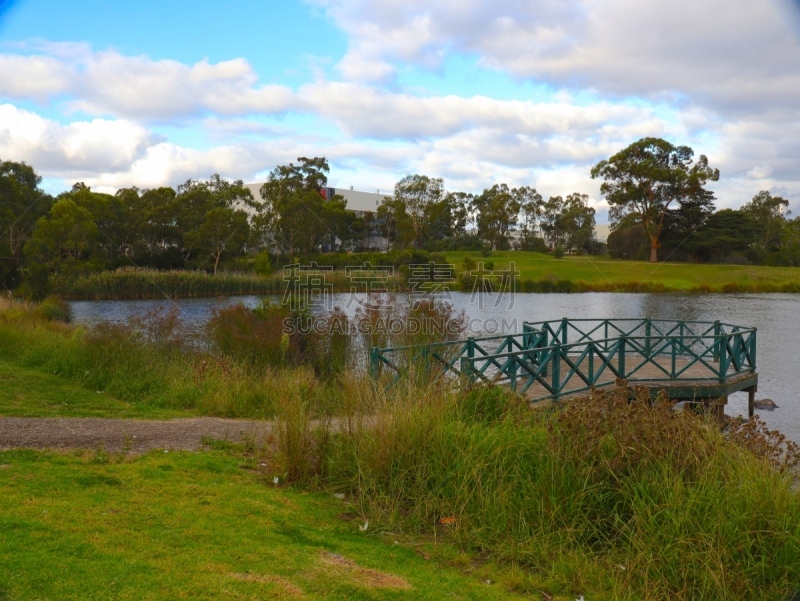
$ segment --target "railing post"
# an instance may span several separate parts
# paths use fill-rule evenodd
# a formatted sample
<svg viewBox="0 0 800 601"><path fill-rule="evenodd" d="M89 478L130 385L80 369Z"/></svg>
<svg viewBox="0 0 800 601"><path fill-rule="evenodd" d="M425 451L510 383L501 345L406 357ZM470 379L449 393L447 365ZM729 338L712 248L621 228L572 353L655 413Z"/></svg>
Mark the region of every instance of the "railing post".
<svg viewBox="0 0 800 601"><path fill-rule="evenodd" d="M714 339L713 362L719 362L720 356L720 344L721 326L719 320L715 320L714 325Z"/></svg>
<svg viewBox="0 0 800 601"><path fill-rule="evenodd" d="M475 354L475 341L474 337L469 337L468 339L467 352L467 356L470 358L474 358Z"/></svg>
<svg viewBox="0 0 800 601"><path fill-rule="evenodd" d="M676 378L677 356L676 341L673 336L671 339L671 366L670 379L673 380Z"/></svg>
<svg viewBox="0 0 800 601"><path fill-rule="evenodd" d="M754 328L751 334L751 342L750 355L752 368L751 369L752 372L755 373L756 367L756 351L757 347L756 345L757 337L756 335L758 330Z"/></svg>
<svg viewBox="0 0 800 601"><path fill-rule="evenodd" d="M460 370L462 377L466 377L470 383L474 383L476 378L474 372L474 364L472 358L462 357L461 359Z"/></svg>
<svg viewBox="0 0 800 601"><path fill-rule="evenodd" d="M718 377L720 382L725 380L728 365L727 344L727 335L722 335L719 339L719 366Z"/></svg>
<svg viewBox="0 0 800 601"><path fill-rule="evenodd" d="M556 400L560 395L561 384L560 377L561 345L556 341L553 345L552 358L553 356L552 371L552 386Z"/></svg>
<svg viewBox="0 0 800 601"><path fill-rule="evenodd" d="M537 358L538 356L537 363L540 364L545 364L540 374L545 377L548 375L548 370L546 358L546 355L544 351L538 351ZM548 336L547 331L543 329L542 332L542 337L539 345L541 349L542 348L546 348L548 345Z"/></svg>
<svg viewBox="0 0 800 601"><path fill-rule="evenodd" d="M595 384L594 369L594 358L595 342L590 340L589 344L588 361L588 375L590 386L592 386Z"/></svg>
<svg viewBox="0 0 800 601"><path fill-rule="evenodd" d="M681 352L683 351L684 345L684 322L681 320L679 323L680 340L681 348Z"/></svg>
<svg viewBox="0 0 800 601"><path fill-rule="evenodd" d="M510 384L512 392L516 392L517 388L517 357L512 355L509 359L509 365L508 370L509 372Z"/></svg>
<svg viewBox="0 0 800 601"><path fill-rule="evenodd" d="M561 343L566 345L568 342L568 318L564 317L562 318L561 333Z"/></svg>
<svg viewBox="0 0 800 601"><path fill-rule="evenodd" d="M645 322L645 355L647 360L651 359L650 358L651 348L651 321L648 317Z"/></svg>
<svg viewBox="0 0 800 601"><path fill-rule="evenodd" d="M618 353L618 369L621 378L626 379L626 368L625 353L627 341L627 335L622 335L619 340Z"/></svg>

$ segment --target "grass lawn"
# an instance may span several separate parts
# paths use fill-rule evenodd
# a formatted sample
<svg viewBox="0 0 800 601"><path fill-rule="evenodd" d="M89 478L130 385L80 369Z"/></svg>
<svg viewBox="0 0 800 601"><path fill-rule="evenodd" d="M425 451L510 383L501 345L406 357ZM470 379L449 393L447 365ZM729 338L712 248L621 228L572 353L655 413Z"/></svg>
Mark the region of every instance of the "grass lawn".
<svg viewBox="0 0 800 601"><path fill-rule="evenodd" d="M78 384L71 383L62 377L38 370L0 360L0 415L11 417L95 417L118 418L167 419L178 417L192 417L198 413L188 410L168 409L130 403L116 399L104 392L98 392Z"/></svg>
<svg viewBox="0 0 800 601"><path fill-rule="evenodd" d="M341 518L350 507L326 493L306 493L289 488L274 487L258 461L230 451L223 450L200 453L154 453L136 458L111 457L96 452L67 455L22 451L0 452L0 599L295 599L519 599L500 585L485 584L486 570L473 571L466 559L460 567L425 558L435 550L433 544L395 543L394 535L359 531L360 520ZM450 548L450 564L459 554Z"/></svg>
<svg viewBox="0 0 800 601"><path fill-rule="evenodd" d="M745 291L749 286L767 291L787 285L800 287L800 268L709 264L669 263L651 264L647 262L617 260L602 256L568 256L558 260L547 254L522 251L498 251L485 258L479 252L454 251L445 253L448 260L456 265L458 271L462 271L464 258L468 256L475 261L492 261L496 269L505 269L512 260L520 273L519 280L533 280L554 279L602 285L632 283L630 282L660 284L670 291L685 291L706 287L713 291L722 291L725 285L735 284Z"/></svg>

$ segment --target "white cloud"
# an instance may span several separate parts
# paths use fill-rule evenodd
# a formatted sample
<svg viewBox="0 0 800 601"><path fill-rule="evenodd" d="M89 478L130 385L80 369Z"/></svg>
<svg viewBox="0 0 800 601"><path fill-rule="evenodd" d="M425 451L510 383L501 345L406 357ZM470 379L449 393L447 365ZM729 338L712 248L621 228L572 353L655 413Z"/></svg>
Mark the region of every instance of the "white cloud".
<svg viewBox="0 0 800 601"><path fill-rule="evenodd" d="M72 98L67 105L68 109L98 116L115 116L148 121L167 121L206 114L235 115L258 113L280 113L289 109L293 96L290 88L280 85L257 85L257 76L248 62L241 58L212 64L205 59L189 66L173 60L155 61L143 56L124 56L113 50L95 51L83 44L44 44L37 48L50 54L0 54L0 96L14 100L34 99L41 102L66 97Z"/></svg>
<svg viewBox="0 0 800 601"><path fill-rule="evenodd" d="M755 103L790 107L800 86L800 39L792 21L798 21L793 6L784 0L761 0L733 3L722 0L652 0L556 0L489 2L482 0L442 0L435 2L416 0L308 0L324 8L332 20L350 36L348 53L341 62L342 71L353 78L372 80L385 77L391 67L405 62L436 66L448 52L461 52L477 56L480 64L561 87L596 90L617 96L634 95L657 98L670 93L698 102L711 103L720 111L750 111Z"/></svg>
<svg viewBox="0 0 800 601"><path fill-rule="evenodd" d="M128 121L116 121L99 119L75 122L65 125L9 104L2 104L0 108L0 155L18 160L24 160L38 169L50 173L90 169L96 171L121 169L143 154L146 148L157 142L157 137L141 126Z"/></svg>
<svg viewBox="0 0 800 601"><path fill-rule="evenodd" d="M597 197L597 183L587 177L591 165L643 135L659 136L691 145L722 170L719 206L737 206L763 188L800 192L800 108L795 99L800 86L800 45L778 0L756 0L749 4L729 4L718 0L640 3L634 0L511 0L501 3L464 0L314 0L349 36L348 52L337 64L342 81L327 81L318 74L294 90L278 83L263 83L245 58L189 64L95 50L83 43L29 43L13 53L0 54L0 99L47 105L48 116L61 109L61 121L8 105L0 106L0 154L29 161L51 178L70 168L64 184L81 178L99 187L164 185L214 173L250 179L298 156L325 155L332 161L332 179L368 189L387 189L406 173L419 172L443 176L450 187L476 191L497 182L536 185L545 195L584 191ZM405 91L395 83L376 92L374 83L391 77L397 67L439 69L450 54L473 57L477 65L548 84L554 91L547 100L497 100L490 91L470 97ZM181 143L152 132L162 124L194 141ZM302 119L279 121L291 113Z"/></svg>

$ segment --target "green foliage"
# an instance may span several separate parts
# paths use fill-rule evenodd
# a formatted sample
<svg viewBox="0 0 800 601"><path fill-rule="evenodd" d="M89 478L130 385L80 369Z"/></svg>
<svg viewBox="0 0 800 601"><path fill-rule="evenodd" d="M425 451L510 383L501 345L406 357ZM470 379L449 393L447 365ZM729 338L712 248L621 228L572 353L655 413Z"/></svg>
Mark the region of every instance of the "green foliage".
<svg viewBox="0 0 800 601"><path fill-rule="evenodd" d="M282 348L284 327L284 322L292 317L290 312L281 306L264 304L253 312L240 304L220 309L216 308L206 326L207 334L209 341L217 352L252 366L263 365L278 366L284 364L288 351Z"/></svg>
<svg viewBox="0 0 800 601"><path fill-rule="evenodd" d="M479 235L488 242L492 250L509 248L509 233L517 225L517 217L521 209L521 204L515 190L510 190L506 184L496 184L492 188L484 190L482 194L474 198L473 206L478 213L476 220Z"/></svg>
<svg viewBox="0 0 800 601"><path fill-rule="evenodd" d="M675 146L665 140L657 138L643 138L609 158L598 163L591 171L592 178L602 178L601 192L609 203L612 221L617 222L629 215L633 215L644 228L651 241L650 262L656 262L660 238L667 212L673 203L693 202L712 206L713 194L703 188L705 183L719 180L719 171L709 167L707 157L701 155L695 163L692 149L687 146Z"/></svg>
<svg viewBox="0 0 800 601"><path fill-rule="evenodd" d="M273 267L271 258L268 252L264 250L255 255L254 260L253 268L256 273L263 276L267 276L273 274Z"/></svg>
<svg viewBox="0 0 800 601"><path fill-rule="evenodd" d="M58 296L49 296L42 301L36 308L36 313L48 320L66 323L70 322L72 318L72 311L71 306Z"/></svg>
<svg viewBox="0 0 800 601"><path fill-rule="evenodd" d="M214 262L213 273L217 274L220 260L224 254L236 255L241 253L249 234L249 227L247 213L242 210L218 207L210 210L205 214L202 223L195 229L190 231L185 238L187 246L195 250L203 250L209 253Z"/></svg>
<svg viewBox="0 0 800 601"><path fill-rule="evenodd" d="M262 200L254 203L257 213L253 220L257 236L258 244L275 247L293 257L299 254L310 254L324 243L332 244L336 236L346 242L352 241L361 227L357 224L355 215L345 210L347 202L340 196L327 199L323 197L323 189L327 184L328 163L324 157L311 158L299 157L297 165L291 163L287 166L278 166L270 174L268 180L262 187L260 193Z"/></svg>
<svg viewBox="0 0 800 601"><path fill-rule="evenodd" d="M460 192L446 193L442 178L432 178L420 174L403 177L395 186L394 195L386 198L378 209L377 216L381 221L382 232L394 248L435 249L445 246L452 247L453 240L466 235L465 231L471 195Z"/></svg>
<svg viewBox="0 0 800 601"><path fill-rule="evenodd" d="M50 210L52 199L39 188L41 178L32 167L23 163L4 161L0 163L0 238L0 285L10 289L19 283L20 270L23 266L23 249L34 229L38 220Z"/></svg>

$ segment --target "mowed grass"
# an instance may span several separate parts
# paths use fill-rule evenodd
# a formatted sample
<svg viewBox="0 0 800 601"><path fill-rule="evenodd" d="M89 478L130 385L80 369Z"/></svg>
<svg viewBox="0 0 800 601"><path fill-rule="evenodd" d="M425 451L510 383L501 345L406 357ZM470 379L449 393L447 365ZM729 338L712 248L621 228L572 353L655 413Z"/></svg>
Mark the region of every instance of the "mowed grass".
<svg viewBox="0 0 800 601"><path fill-rule="evenodd" d="M516 268L519 272L518 282L526 280L538 281L545 280L583 282L599 289L612 288L616 285L641 284L660 285L667 291L748 291L800 291L800 269L791 267L748 266L714 264L666 263L651 264L647 262L615 260L604 256L566 256L560 260L546 254L522 251L497 251L484 258L479 252L455 251L446 253L447 259L457 267L457 271L464 271L463 261L468 255L473 261L494 262L494 270L507 269L510 262L514 262Z"/></svg>
<svg viewBox="0 0 800 601"><path fill-rule="evenodd" d="M517 599L499 586L490 586L475 576L424 558L422 548L408 543L396 544L393 536L359 531L360 520L339 517L352 509L329 494L304 492L273 486L257 460L227 451L196 453L154 453L136 458L111 457L95 452L63 456L31 451L0 452L0 599L129 599L136 600L159 599Z"/></svg>
<svg viewBox="0 0 800 601"><path fill-rule="evenodd" d="M167 419L178 417L190 417L196 415L195 411L164 408L126 402L115 398L104 391L98 391L67 381L62 377L34 369L0 360L0 416L15 417L90 417L123 418Z"/></svg>

